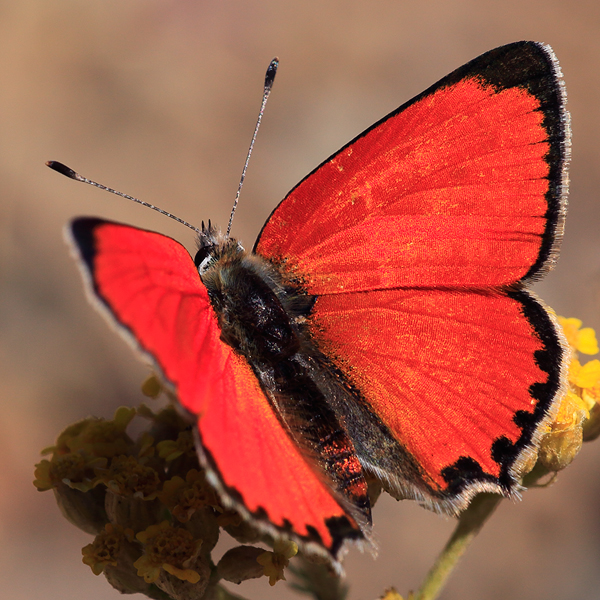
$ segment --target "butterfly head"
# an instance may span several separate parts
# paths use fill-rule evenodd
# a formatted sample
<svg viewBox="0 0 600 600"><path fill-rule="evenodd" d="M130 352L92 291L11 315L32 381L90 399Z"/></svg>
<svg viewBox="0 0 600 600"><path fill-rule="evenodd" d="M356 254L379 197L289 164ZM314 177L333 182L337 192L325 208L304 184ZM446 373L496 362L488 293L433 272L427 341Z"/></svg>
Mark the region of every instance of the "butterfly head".
<svg viewBox="0 0 600 600"><path fill-rule="evenodd" d="M197 240L198 250L194 258L194 262L201 277L217 263L222 259L238 255L244 251L243 247L235 239L228 237L210 223L210 219L207 226L202 222L202 228Z"/></svg>

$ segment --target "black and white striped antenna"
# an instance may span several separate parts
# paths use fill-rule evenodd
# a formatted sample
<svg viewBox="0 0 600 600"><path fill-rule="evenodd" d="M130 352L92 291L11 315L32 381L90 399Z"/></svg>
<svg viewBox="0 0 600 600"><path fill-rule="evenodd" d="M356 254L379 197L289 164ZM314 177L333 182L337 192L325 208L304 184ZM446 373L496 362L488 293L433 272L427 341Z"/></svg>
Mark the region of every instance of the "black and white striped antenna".
<svg viewBox="0 0 600 600"><path fill-rule="evenodd" d="M267 101L273 85L279 62L279 60L276 56L270 63L265 76L264 90L263 97L259 114L246 159L243 169L238 188L231 213L225 237L229 237L233 219L239 200L240 195L250 158L262 119Z"/></svg>
<svg viewBox="0 0 600 600"><path fill-rule="evenodd" d="M135 202L152 209L180 223L193 230L198 234L201 234L201 230L184 220L154 205L104 185L82 176L71 168L60 162L56 161L49 161L45 164L52 169L74 180L88 184L116 195ZM259 114L246 159L231 213L226 234L229 237L233 219L238 203L241 190L245 177L249 161L254 145L259 127L261 123L267 101L271 91L279 63L278 58L274 58L270 63L266 73L264 87L263 97Z"/></svg>

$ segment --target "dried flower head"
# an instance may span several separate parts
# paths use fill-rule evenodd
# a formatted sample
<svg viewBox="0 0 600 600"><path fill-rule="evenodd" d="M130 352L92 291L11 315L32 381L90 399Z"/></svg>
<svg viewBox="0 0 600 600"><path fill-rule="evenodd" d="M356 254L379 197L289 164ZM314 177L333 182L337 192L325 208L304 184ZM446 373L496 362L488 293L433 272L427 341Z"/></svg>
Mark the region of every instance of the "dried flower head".
<svg viewBox="0 0 600 600"><path fill-rule="evenodd" d="M98 482L104 483L109 490L116 494L123 496L129 496L148 500L156 498L161 484L161 480L158 473L153 467L144 465L142 461L133 456L121 455L113 458L108 469L104 470L97 470Z"/></svg>
<svg viewBox="0 0 600 600"><path fill-rule="evenodd" d="M187 522L197 510L207 507L222 511L221 504L215 491L207 482L203 472L197 469L192 469L186 473L185 481L181 476L176 476L165 482L159 496L162 503L167 506L175 518L181 522Z"/></svg>
<svg viewBox="0 0 600 600"><path fill-rule="evenodd" d="M93 542L82 549L83 558L82 562L90 567L94 574L98 575L102 573L107 565L117 566L119 555L126 539L131 542L134 538L134 532L130 529L125 529L121 526L107 523L104 531L97 535Z"/></svg>
<svg viewBox="0 0 600 600"><path fill-rule="evenodd" d="M158 579L161 569L182 580L197 583L200 579L200 574L192 568L199 555L202 540L195 540L190 532L182 528L174 527L166 520L157 525L152 525L135 536L143 545L144 554L134 565L138 571L138 575L144 578L147 583L153 583Z"/></svg>
<svg viewBox="0 0 600 600"><path fill-rule="evenodd" d="M136 414L136 408L121 407L116 411L112 420L107 420L95 417L91 417L78 422L66 428L57 439L56 445L45 449L43 453L63 454L81 452L91 456L111 458L116 455L128 453L133 443L125 431L129 424Z"/></svg>

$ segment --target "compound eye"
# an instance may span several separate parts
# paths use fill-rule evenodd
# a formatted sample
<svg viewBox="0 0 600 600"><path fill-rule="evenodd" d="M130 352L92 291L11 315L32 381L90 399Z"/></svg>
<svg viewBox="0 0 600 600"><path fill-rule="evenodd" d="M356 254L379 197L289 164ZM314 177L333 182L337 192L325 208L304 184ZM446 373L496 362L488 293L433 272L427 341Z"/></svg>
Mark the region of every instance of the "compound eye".
<svg viewBox="0 0 600 600"><path fill-rule="evenodd" d="M204 260L209 256L210 252L210 247L206 246L205 247L201 247L197 252L194 259L194 263L197 268L201 265Z"/></svg>
<svg viewBox="0 0 600 600"><path fill-rule="evenodd" d="M197 268L200 275L202 275L206 270L210 264L214 259L213 252L215 247L211 246L202 246L197 252L194 259L194 263Z"/></svg>

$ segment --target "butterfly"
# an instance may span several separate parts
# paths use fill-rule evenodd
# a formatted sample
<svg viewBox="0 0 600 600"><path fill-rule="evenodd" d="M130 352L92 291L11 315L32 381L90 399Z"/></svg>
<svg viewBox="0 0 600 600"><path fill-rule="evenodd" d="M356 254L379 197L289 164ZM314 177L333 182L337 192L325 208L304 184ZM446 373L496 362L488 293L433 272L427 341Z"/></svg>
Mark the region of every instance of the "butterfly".
<svg viewBox="0 0 600 600"><path fill-rule="evenodd" d="M70 223L70 238L95 302L103 312L152 363L196 422L198 456L220 498L266 535L295 540L303 549L326 557L335 566L347 540L369 540L372 530L367 480L376 478L393 497L412 499L440 513L459 514L480 491L518 496L522 474L565 391L567 348L554 317L526 286L546 273L556 261L565 219L570 133L562 75L552 49L540 43L518 42L494 49L465 64L367 129L306 176L270 214L251 252L210 224L201 228L195 258L176 241L161 234L98 218L79 218Z"/></svg>

